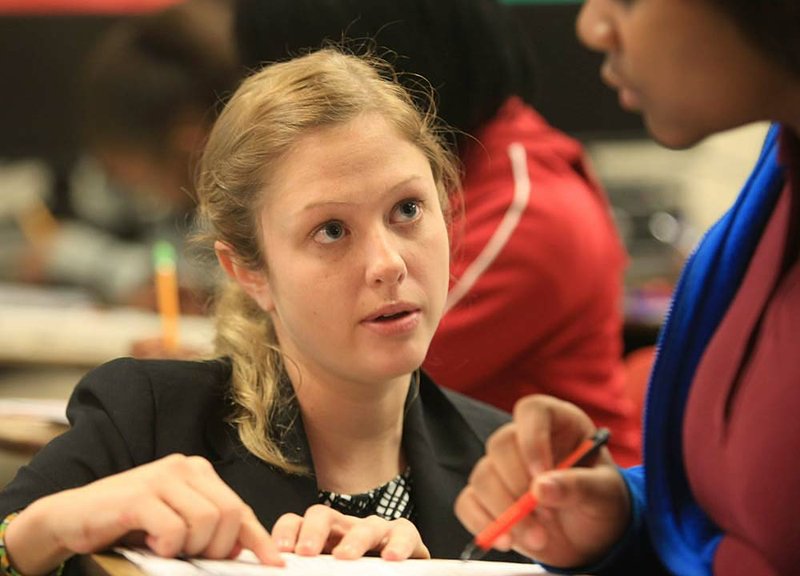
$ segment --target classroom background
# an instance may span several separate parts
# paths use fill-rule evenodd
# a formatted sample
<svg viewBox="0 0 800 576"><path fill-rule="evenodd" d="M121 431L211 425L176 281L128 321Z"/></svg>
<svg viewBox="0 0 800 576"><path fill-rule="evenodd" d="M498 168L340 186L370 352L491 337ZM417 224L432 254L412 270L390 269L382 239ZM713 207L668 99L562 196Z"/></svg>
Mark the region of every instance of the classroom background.
<svg viewBox="0 0 800 576"><path fill-rule="evenodd" d="M626 275L626 354L653 344L681 263L708 226L717 218L753 165L767 126L751 126L714 137L687 151L667 151L646 138L638 116L619 110L615 93L601 84L598 74L601 57L580 46L574 35L574 20L581 2L574 0L507 0L529 32L537 57L537 109L555 126L583 141L613 204L614 216L631 258ZM10 266L4 247L39 233L48 222L18 217L41 201L56 219L89 211L95 219L113 218L130 209L157 215L158 205L122 206L104 189L104 176L82 149L78 113L78 70L100 34L115 22L134 14L167 6L172 0L0 0L0 69L4 70L0 107L0 270ZM92 366L108 358L125 354L131 341L159 332L157 315L135 310L116 310L98 306L92 295L70 286L25 285L0 279L0 401L15 399L56 400L55 404L8 402L0 407L18 414L0 430L0 483L5 483L16 468L27 460L40 443L61 429L58 413L75 382ZM211 340L211 327L203 317L182 318L181 332L200 347Z"/></svg>

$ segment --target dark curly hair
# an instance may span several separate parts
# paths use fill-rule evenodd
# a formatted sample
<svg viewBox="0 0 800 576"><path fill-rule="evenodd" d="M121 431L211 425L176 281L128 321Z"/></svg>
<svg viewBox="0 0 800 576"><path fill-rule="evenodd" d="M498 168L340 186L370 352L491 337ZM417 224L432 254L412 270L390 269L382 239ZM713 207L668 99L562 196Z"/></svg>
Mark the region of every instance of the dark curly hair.
<svg viewBox="0 0 800 576"><path fill-rule="evenodd" d="M494 116L508 96L516 95L530 101L534 98L534 55L526 33L512 17L507 7L493 0L271 0L238 0L235 26L239 52L244 65L256 69L265 62L279 61L320 46L325 41L338 43L345 39L372 39L377 52L390 61L399 74L401 83L412 89L421 76L428 80L438 95L438 115L450 126L466 132L472 132Z"/></svg>

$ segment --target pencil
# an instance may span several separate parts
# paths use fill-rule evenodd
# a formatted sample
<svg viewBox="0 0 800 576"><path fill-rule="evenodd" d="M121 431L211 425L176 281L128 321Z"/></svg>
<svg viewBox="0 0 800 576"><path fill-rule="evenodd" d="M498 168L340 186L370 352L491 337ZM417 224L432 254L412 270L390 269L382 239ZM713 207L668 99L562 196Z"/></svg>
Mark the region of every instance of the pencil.
<svg viewBox="0 0 800 576"><path fill-rule="evenodd" d="M460 557L463 560L476 560L481 558L493 547L494 543L500 536L508 531L519 521L534 511L538 502L532 492L528 491L483 530L475 536L474 540L466 546ZM610 433L608 429L600 428L592 437L584 440L578 447L556 466L556 469L565 469L577 466L583 463L609 441Z"/></svg>
<svg viewBox="0 0 800 576"><path fill-rule="evenodd" d="M23 233L31 244L37 245L47 241L57 231L59 224L42 199L37 197L31 204L29 209L17 214L18 223Z"/></svg>
<svg viewBox="0 0 800 576"><path fill-rule="evenodd" d="M175 251L172 245L165 241L158 241L154 246L153 252L155 269L155 278L158 308L161 319L164 348L168 352L177 352L179 344L179 300Z"/></svg>

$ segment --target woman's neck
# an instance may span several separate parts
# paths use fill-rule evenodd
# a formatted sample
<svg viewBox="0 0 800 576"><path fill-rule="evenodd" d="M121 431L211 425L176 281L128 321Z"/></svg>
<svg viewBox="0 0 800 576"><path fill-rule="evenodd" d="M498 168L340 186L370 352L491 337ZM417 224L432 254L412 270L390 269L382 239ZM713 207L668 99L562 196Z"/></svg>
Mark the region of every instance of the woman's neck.
<svg viewBox="0 0 800 576"><path fill-rule="evenodd" d="M348 382L324 380L304 371L301 379L297 373L290 375L300 407L313 461L319 489L353 494L367 491L383 484L396 476L406 466L401 447L404 409L411 378L410 374L382 383Z"/></svg>

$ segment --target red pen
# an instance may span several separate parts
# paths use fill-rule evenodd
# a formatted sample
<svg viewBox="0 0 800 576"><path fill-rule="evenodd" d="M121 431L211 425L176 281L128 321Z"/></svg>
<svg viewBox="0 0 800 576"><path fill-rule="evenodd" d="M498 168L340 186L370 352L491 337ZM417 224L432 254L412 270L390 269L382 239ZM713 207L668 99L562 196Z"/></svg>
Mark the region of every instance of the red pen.
<svg viewBox="0 0 800 576"><path fill-rule="evenodd" d="M463 560L476 560L482 558L492 547L497 538L511 529L513 525L534 511L538 502L532 492L527 492L521 497L475 537L465 548L460 557ZM555 469L566 469L580 465L597 452L608 440L610 436L609 430L601 427L592 437L585 440L571 453L557 465Z"/></svg>

